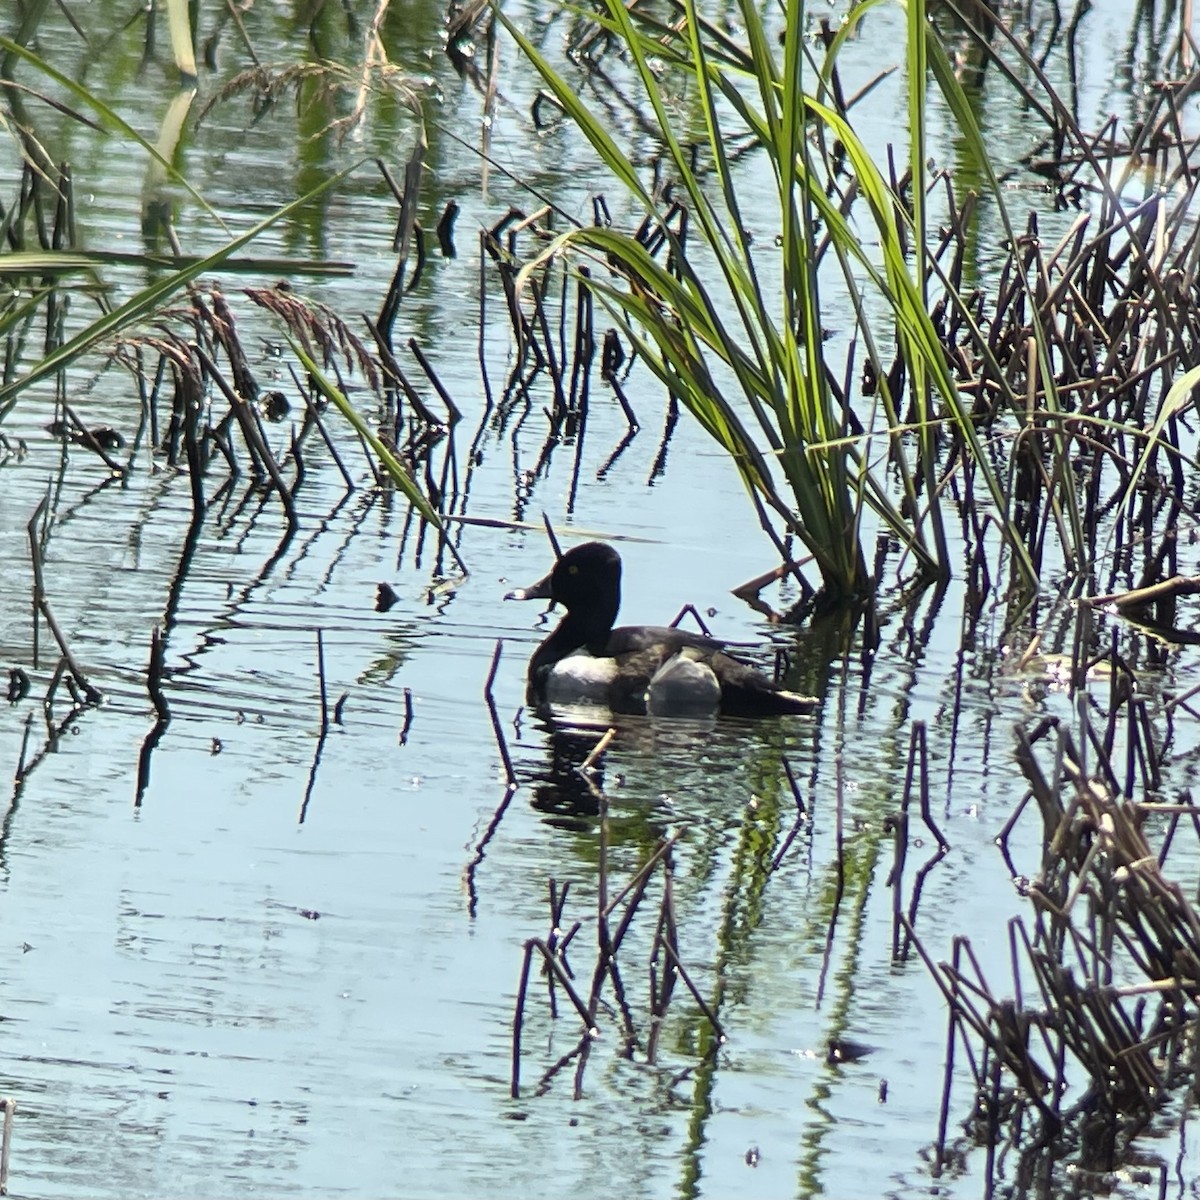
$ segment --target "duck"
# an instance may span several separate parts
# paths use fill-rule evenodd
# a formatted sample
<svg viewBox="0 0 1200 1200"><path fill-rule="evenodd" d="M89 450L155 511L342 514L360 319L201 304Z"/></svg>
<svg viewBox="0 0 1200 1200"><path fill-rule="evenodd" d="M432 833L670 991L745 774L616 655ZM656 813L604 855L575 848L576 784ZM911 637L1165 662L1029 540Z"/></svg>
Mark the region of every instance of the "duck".
<svg viewBox="0 0 1200 1200"><path fill-rule="evenodd" d="M543 580L508 593L506 599L524 600L541 599L562 605L567 611L555 629L540 643L529 660L527 676L528 703L538 707L594 705L620 712L667 716L760 716L812 712L818 700L786 689L761 672L730 654L727 642L674 627L639 625L614 627L619 609L622 565L618 552L605 542L591 541L566 550Z"/></svg>

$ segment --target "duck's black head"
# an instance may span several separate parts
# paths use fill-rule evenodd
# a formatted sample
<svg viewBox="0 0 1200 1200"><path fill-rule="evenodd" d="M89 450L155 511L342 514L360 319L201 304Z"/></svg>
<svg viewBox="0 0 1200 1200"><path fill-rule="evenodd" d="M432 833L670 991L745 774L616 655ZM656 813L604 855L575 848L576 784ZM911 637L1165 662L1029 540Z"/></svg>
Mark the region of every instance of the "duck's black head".
<svg viewBox="0 0 1200 1200"><path fill-rule="evenodd" d="M601 542L590 542L572 548L562 554L549 574L533 585L509 593L507 599L547 599L563 605L569 612L585 613L589 610L607 609L611 605L613 620L619 607L621 571L620 555L611 547Z"/></svg>
<svg viewBox="0 0 1200 1200"><path fill-rule="evenodd" d="M549 574L532 586L509 592L507 599L547 599L562 605L568 612L559 626L541 646L531 662L531 677L541 668L576 649L586 647L598 654L608 638L616 619L620 603L621 560L614 548L599 542L589 542L575 547L562 554Z"/></svg>

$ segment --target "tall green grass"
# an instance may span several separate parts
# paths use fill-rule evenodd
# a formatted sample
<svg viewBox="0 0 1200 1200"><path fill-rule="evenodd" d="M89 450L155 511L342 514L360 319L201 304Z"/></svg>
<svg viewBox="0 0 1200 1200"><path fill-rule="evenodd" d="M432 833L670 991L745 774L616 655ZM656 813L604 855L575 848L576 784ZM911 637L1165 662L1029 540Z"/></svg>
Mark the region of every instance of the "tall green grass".
<svg viewBox="0 0 1200 1200"><path fill-rule="evenodd" d="M983 160L987 153L920 0L906 6L912 203L898 196L856 132L831 83L845 33L834 39L823 67L809 57L804 0L785 0L782 50L755 4L740 0L735 11L743 33L739 42L701 16L694 0L682 0L675 24L661 23L615 0L601 0L599 19L630 64L638 103L666 152L678 199L686 209L689 240L578 90L502 13L500 18L615 180L639 201L670 253L663 262L639 236L605 228L575 228L560 236L530 270L552 255L599 260L588 282L656 375L735 461L746 485L784 530L800 538L818 566L826 605L861 602L872 590L863 547L867 514L907 549L919 580L946 579L952 566L941 511L938 473L939 425L949 423L973 460L1023 577L1033 583L1033 567L1010 522L1005 490L982 447L929 314L926 299L924 163L927 62L942 89L956 94L950 106ZM862 418L832 384L846 369L825 353L827 254L835 261L878 383L877 398ZM777 211L747 213L727 147L748 134L770 163ZM673 84L686 83L703 131L700 156L668 102L660 73L664 61ZM746 226L769 227L774 219L780 229L778 257L765 284L767 247L752 245ZM907 396L892 396L883 359L893 347L906 365ZM879 0L857 7L854 20Z"/></svg>

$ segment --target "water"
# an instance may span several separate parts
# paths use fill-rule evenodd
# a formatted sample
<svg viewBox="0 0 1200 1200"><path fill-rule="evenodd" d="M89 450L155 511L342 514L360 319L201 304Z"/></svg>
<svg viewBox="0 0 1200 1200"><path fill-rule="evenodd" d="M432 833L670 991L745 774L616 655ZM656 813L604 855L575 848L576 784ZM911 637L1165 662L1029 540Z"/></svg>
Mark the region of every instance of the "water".
<svg viewBox="0 0 1200 1200"><path fill-rule="evenodd" d="M458 258L430 257L420 288L403 303L398 343L417 335L466 417L454 435L461 473L475 444L468 515L512 524L462 526L459 546L472 574L443 588L431 540L420 544L402 505L363 486L349 494L323 450L309 446L299 534L287 545L276 500L234 489L211 505L190 564L179 567L191 506L187 479L140 454L129 480L116 484L88 453L49 438L50 390L22 399L3 431L29 448L0 467L0 662L30 671L32 694L0 715L0 764L27 764L0 830L0 1003L5 1035L0 1092L19 1101L10 1186L14 1196L313 1195L915 1196L980 1194L980 1154L962 1174L933 1181L926 1154L936 1135L945 1042L945 1004L921 962L892 963L889 816L898 811L912 720L929 722L934 816L953 849L927 880L917 928L935 958L966 932L999 992L1008 976L1005 919L1024 909L993 840L1025 789L1012 761L1012 724L1070 710L1059 692L1000 667L1001 611L975 650L959 658L960 587L909 625L892 612L868 679L859 657L837 658L812 635L768 625L728 593L774 563L731 466L685 418L671 436L666 471L654 473L666 408L659 389L635 375L640 434L598 480L627 427L615 403L593 403L572 486L575 446L556 447L544 476L530 482L546 433L539 409L501 428L482 417L475 231L529 196L499 173L480 191L480 161L437 128L477 129L479 101L436 50L440 13L430 6L392 30L391 54L442 92L421 219L430 230L449 196L461 203ZM548 881L571 884L562 925L584 922L568 958L585 995L596 963L600 844L596 798L571 769L584 750L522 710L525 660L544 630L535 607L500 600L549 566L541 510L560 528L622 539L625 620L661 622L692 601L718 634L792 652L794 684L823 697L815 716L702 728L628 720L604 760L609 894L633 877L662 838L675 836L673 888L681 960L729 1039L716 1055L701 1007L679 986L649 1062L649 958L664 889L654 877L619 956L638 1052L622 1057L622 1015L607 1007L572 1100L580 1024L561 996L555 1021L535 969L523 1033L520 1098L510 1099L513 1014L525 942L549 934ZM236 100L218 108L183 151L189 177L240 228L358 150L326 138L313 147L285 110L257 123ZM391 276L394 205L367 169L318 216L272 231L257 251L355 261L353 278L299 283L347 317L377 309ZM509 57L494 139L496 159L583 214L582 152L561 130L534 141L523 116L534 83ZM87 199L79 214L86 242L138 247L139 166L73 130L69 150ZM75 714L61 687L48 714L40 707L55 660L45 628L34 668L26 522L47 491L53 520L45 557L49 602L104 706ZM126 378L89 360L72 371L81 412L132 435L138 402ZM171 724L150 757L149 784L137 804L137 761L155 719L144 681L152 628L165 623ZM136 32L96 63L129 113L164 107L159 74L136 75ZM239 299L235 307L262 382L271 379L278 331ZM521 785L511 800L483 691L497 640L504 640L494 702ZM368 127L364 150L385 149L397 174L413 131L398 111ZM508 369L511 346L493 278L485 347L492 384ZM330 702L345 696L342 718L320 742L315 630L322 630ZM305 32L255 10L253 36L295 54ZM215 246L211 220L188 205L177 218L185 249ZM786 755L811 817L772 872L797 813L779 765ZM1027 819L1013 836L1019 869L1035 872L1041 832ZM858 1063L827 1062L831 1038L871 1047ZM935 840L915 825L905 891ZM374 612L374 585L387 579L401 598L389 614ZM845 873L838 902L836 806L844 801ZM367 483L362 457L331 416L356 480ZM1192 663L1177 657L1157 683L1185 686ZM47 33L44 53L73 45L66 26ZM332 51L358 44L329 23ZM241 62L227 40L221 79ZM88 17L116 29L111 5ZM960 1086L951 1121L968 1109Z"/></svg>

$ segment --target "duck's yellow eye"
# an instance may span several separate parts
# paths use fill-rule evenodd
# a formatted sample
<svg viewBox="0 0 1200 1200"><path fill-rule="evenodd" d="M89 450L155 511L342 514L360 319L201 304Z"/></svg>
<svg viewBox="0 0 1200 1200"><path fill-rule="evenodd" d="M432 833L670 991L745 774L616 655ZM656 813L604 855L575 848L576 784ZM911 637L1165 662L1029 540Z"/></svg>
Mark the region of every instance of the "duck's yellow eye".
<svg viewBox="0 0 1200 1200"><path fill-rule="evenodd" d="M568 573L574 575L578 573L578 567L574 565L570 565L568 569Z"/></svg>

